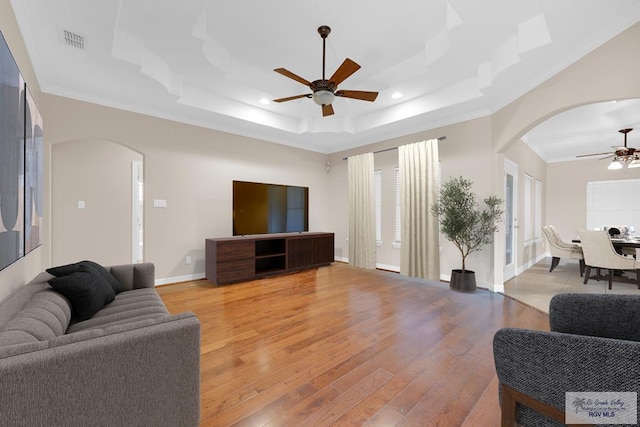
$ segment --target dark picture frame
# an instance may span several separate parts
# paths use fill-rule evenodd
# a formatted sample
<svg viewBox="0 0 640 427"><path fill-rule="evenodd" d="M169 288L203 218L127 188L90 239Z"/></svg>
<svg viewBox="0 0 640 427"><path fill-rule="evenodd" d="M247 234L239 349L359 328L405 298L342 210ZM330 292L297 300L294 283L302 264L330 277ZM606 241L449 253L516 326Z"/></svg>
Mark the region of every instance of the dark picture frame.
<svg viewBox="0 0 640 427"><path fill-rule="evenodd" d="M42 244L41 238L43 217L43 118L29 90L28 85L25 84L25 104L24 135L25 177L24 192L25 196L24 223L24 253L27 254Z"/></svg>

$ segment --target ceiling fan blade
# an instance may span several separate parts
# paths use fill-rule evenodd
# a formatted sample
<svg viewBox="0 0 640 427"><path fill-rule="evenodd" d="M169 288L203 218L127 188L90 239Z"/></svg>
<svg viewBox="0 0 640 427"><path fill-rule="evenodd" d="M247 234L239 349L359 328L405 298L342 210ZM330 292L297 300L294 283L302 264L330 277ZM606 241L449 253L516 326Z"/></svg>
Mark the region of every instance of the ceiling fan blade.
<svg viewBox="0 0 640 427"><path fill-rule="evenodd" d="M575 157L585 157L601 155L612 155L616 153L606 152L602 152L604 153L595 153L582 155L578 155Z"/></svg>
<svg viewBox="0 0 640 427"><path fill-rule="evenodd" d="M322 105L322 109L323 117L329 116L334 114L334 112L333 108L331 104L325 104L327 105Z"/></svg>
<svg viewBox="0 0 640 427"><path fill-rule="evenodd" d="M329 80L333 82L338 85L349 77L359 69L362 68L358 64L348 58L347 58L334 73Z"/></svg>
<svg viewBox="0 0 640 427"><path fill-rule="evenodd" d="M361 91L347 90L340 90L335 93L336 96L338 96L373 102L378 97L378 92Z"/></svg>
<svg viewBox="0 0 640 427"><path fill-rule="evenodd" d="M604 157L599 158L598 160L602 160L610 158L615 157L615 156L614 152L613 154L608 155Z"/></svg>
<svg viewBox="0 0 640 427"><path fill-rule="evenodd" d="M311 95L309 94L301 94L303 95L299 95L288 97L282 98L273 100L273 102L279 102L277 103L298 99L305 97L309 97L310 99Z"/></svg>
<svg viewBox="0 0 640 427"><path fill-rule="evenodd" d="M274 69L274 71L292 79L298 81L298 82L303 84L306 86L310 86L311 83L303 78L289 71L284 68L276 68L278 69Z"/></svg>

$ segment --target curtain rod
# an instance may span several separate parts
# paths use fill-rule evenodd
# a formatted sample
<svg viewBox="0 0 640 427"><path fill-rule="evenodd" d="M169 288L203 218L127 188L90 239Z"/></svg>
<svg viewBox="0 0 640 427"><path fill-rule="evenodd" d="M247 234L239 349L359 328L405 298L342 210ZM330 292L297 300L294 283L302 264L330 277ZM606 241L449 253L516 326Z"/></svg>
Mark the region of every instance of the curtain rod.
<svg viewBox="0 0 640 427"><path fill-rule="evenodd" d="M398 149L398 146L394 147L393 147L376 151L373 152L373 154L376 154L389 151ZM437 140L440 141L446 140L446 136L440 136L442 137L438 137ZM347 160L348 158L349 157L344 157L343 160Z"/></svg>

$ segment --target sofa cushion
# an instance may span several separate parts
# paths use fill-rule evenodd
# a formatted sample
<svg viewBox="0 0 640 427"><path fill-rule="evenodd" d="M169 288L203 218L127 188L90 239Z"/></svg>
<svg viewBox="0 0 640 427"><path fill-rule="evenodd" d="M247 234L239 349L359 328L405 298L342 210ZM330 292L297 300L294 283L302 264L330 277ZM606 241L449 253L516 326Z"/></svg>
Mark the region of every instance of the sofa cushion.
<svg viewBox="0 0 640 427"><path fill-rule="evenodd" d="M95 269L86 265L80 265L78 270L68 275L54 278L49 280L49 284L57 291L64 295L70 302L73 309L73 315L76 320L80 321L88 319L101 309L107 304L114 300L115 296L114 290L101 275L97 273Z"/></svg>
<svg viewBox="0 0 640 427"><path fill-rule="evenodd" d="M48 340L65 334L71 318L71 307L69 301L61 294L49 288L36 292L19 312L0 329L0 346L20 344Z"/></svg>
<svg viewBox="0 0 640 427"><path fill-rule="evenodd" d="M146 288L144 289L138 289L121 293L116 296L113 302L107 305L90 319L74 323L69 326L67 333L71 333L91 329L108 327L146 319L151 319L168 316L170 316L162 300L154 289Z"/></svg>
<svg viewBox="0 0 640 427"><path fill-rule="evenodd" d="M58 277L66 276L78 271L82 265L83 266L94 269L96 273L103 277L112 288L116 294L121 292L125 289L121 282L116 279L107 269L96 262L86 260L81 262L55 267L53 267L46 270L48 273Z"/></svg>

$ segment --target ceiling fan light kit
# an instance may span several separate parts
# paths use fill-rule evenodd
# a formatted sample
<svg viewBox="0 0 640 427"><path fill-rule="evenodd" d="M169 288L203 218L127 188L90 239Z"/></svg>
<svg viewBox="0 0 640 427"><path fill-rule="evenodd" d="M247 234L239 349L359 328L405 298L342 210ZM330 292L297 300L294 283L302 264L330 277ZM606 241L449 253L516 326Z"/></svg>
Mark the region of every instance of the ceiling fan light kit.
<svg viewBox="0 0 640 427"><path fill-rule="evenodd" d="M599 153L576 156L579 157L585 157L597 155L610 154L600 160L613 157L612 161L608 166L608 170L625 170L632 168L640 168L640 161L639 150L635 148L627 146L627 134L633 130L632 128L625 128L618 131L624 135L624 146L614 146L615 151L612 153Z"/></svg>
<svg viewBox="0 0 640 427"><path fill-rule="evenodd" d="M306 86L311 89L312 94L302 94L273 100L279 103L307 97L312 98L314 102L322 107L322 112L323 116L334 115L332 104L336 97L342 97L373 102L377 98L378 92L346 90L337 90L337 86L362 67L348 58L339 67L329 79L325 79L326 45L326 39L331 31L330 27L323 25L318 28L318 32L323 40L323 59L322 78L311 82L282 67L273 70Z"/></svg>
<svg viewBox="0 0 640 427"><path fill-rule="evenodd" d="M328 90L319 90L313 93L313 99L315 103L322 106L323 105L327 105L332 104L335 98L335 94L332 92Z"/></svg>
<svg viewBox="0 0 640 427"><path fill-rule="evenodd" d="M615 159L614 158L610 164L609 163L608 170L619 170L623 168L623 165Z"/></svg>

